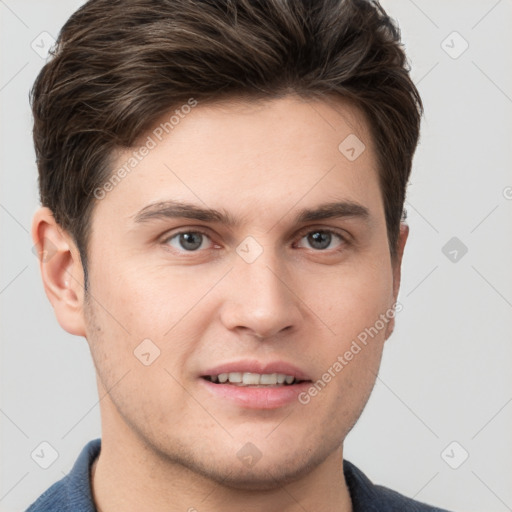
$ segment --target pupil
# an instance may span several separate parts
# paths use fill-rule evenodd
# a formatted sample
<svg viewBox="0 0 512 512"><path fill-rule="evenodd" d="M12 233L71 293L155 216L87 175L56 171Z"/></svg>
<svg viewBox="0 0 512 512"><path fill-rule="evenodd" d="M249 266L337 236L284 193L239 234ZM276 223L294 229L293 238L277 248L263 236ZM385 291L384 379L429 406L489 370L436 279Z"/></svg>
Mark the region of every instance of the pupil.
<svg viewBox="0 0 512 512"><path fill-rule="evenodd" d="M331 234L323 231L318 231L308 235L308 241L313 248L320 249L324 249L330 245L331 239Z"/></svg>
<svg viewBox="0 0 512 512"><path fill-rule="evenodd" d="M199 233L189 232L191 233L184 233L180 234L180 243L183 248L190 250L194 250L198 249L201 245L202 241L202 235Z"/></svg>

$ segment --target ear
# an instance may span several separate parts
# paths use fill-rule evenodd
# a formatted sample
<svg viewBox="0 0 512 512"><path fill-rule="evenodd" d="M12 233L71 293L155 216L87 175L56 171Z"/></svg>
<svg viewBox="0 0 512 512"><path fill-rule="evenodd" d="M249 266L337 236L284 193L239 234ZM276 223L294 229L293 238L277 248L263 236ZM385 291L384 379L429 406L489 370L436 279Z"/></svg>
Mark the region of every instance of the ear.
<svg viewBox="0 0 512 512"><path fill-rule="evenodd" d="M50 209L42 206L34 215L32 223L32 238L39 257L39 264L45 292L51 303L58 321L62 328L71 334L85 337L85 325L83 317L84 285L84 274L79 252L71 236L57 224Z"/></svg>
<svg viewBox="0 0 512 512"><path fill-rule="evenodd" d="M393 304L396 304L400 287L401 279L401 268L403 255L406 243L409 233L409 226L402 222L400 228L396 251L396 256L392 261L393 287ZM395 324L395 320L394 316L389 321L387 325L385 339L387 340L394 330ZM396 312L400 312L400 308L396 308Z"/></svg>

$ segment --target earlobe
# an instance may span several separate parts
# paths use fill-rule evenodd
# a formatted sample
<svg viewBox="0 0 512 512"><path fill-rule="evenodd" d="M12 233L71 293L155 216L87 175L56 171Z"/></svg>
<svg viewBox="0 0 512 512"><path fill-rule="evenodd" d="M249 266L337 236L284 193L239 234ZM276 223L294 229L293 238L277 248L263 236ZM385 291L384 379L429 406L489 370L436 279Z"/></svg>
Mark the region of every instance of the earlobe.
<svg viewBox="0 0 512 512"><path fill-rule="evenodd" d="M57 224L50 209L42 207L34 215L32 225L32 237L39 256L40 270L45 292L52 305L59 323L63 329L72 334L80 336L85 336L83 313L84 289L84 274L79 252L71 236Z"/></svg>

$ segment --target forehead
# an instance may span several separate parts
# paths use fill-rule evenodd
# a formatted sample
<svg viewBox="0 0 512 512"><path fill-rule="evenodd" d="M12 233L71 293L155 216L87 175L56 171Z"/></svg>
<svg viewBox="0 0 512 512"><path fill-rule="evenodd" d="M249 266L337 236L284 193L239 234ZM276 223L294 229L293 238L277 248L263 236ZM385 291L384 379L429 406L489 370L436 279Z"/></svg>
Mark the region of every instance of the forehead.
<svg viewBox="0 0 512 512"><path fill-rule="evenodd" d="M160 201L175 200L230 211L236 216L252 216L256 211L261 218L282 214L282 210L296 205L303 208L325 201L349 200L367 204L370 209L382 210L378 185L376 161L373 145L366 122L361 112L345 100L333 98L311 100L294 96L262 101L235 99L203 104L199 102L192 108L176 108L162 115L153 128L143 135L132 148L118 151L114 158L113 173L123 168L122 176L97 205L97 216L115 212L118 218L129 219L148 204Z"/></svg>

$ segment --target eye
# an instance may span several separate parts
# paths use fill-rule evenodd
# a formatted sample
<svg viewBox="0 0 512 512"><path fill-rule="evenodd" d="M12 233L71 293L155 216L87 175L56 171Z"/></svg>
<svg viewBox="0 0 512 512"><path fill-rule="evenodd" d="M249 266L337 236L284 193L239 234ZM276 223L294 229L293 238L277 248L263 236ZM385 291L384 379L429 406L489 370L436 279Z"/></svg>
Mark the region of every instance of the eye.
<svg viewBox="0 0 512 512"><path fill-rule="evenodd" d="M174 234L163 242L180 251L184 250L188 252L197 251L197 250L207 248L209 237L204 233L197 231L185 231Z"/></svg>
<svg viewBox="0 0 512 512"><path fill-rule="evenodd" d="M305 236L303 236L299 242L299 247L305 247L300 243L304 240L309 244L309 248L317 250L334 249L341 245L345 242L344 238L340 235L332 231L326 230L315 230L310 232Z"/></svg>

